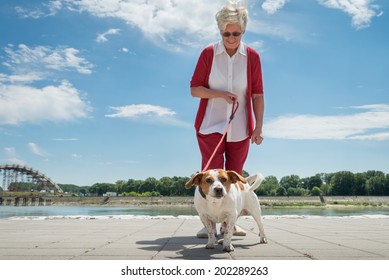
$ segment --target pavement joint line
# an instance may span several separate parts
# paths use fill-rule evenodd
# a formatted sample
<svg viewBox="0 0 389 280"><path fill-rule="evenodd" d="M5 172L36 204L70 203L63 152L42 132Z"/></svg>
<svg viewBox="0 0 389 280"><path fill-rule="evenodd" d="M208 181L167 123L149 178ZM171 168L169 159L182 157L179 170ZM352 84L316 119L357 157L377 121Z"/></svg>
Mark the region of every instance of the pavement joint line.
<svg viewBox="0 0 389 280"><path fill-rule="evenodd" d="M111 240L106 242L100 246L97 246L88 250L87 250L83 253L79 255L75 255L70 259L72 259L84 256L88 253L95 251L97 249L103 248L106 246L121 240L132 235L142 231L148 228L155 226L155 225L163 222L163 220L157 220L157 222L138 229L138 230L128 234L126 234L114 240ZM103 231L108 228L109 229L110 227L108 226L101 230L95 231L95 233L99 233ZM155 257L153 256L151 259L152 259ZM90 234L85 234L87 235L91 234L89 233Z"/></svg>
<svg viewBox="0 0 389 280"><path fill-rule="evenodd" d="M313 260L314 258L308 254L300 251L296 249L294 249L288 246L274 240L266 236L266 240L267 238L268 242L271 241L278 245L282 247L290 250L297 253L307 257ZM244 228L248 231L249 231L254 234L257 235L255 231L253 230L256 228L252 228L250 229ZM280 229L276 227L274 225L273 228ZM307 237L309 237L308 235ZM266 235L266 232L265 233Z"/></svg>
<svg viewBox="0 0 389 280"><path fill-rule="evenodd" d="M166 237L166 242L164 242L164 243L161 247L151 258L151 259L155 259L161 251L165 250L164 249L167 245L174 237L178 231L183 225L185 222L185 220L183 219L180 224L173 233L171 237L167 238Z"/></svg>
<svg viewBox="0 0 389 280"><path fill-rule="evenodd" d="M380 257L384 257L384 256L373 252L357 248L356 248L342 244L335 242L330 241L315 237L311 237L311 236L299 233L296 233L291 231L285 230L285 231L296 235L301 236L315 240L321 241L330 244L335 245L349 249L351 249L356 250L361 252L375 255ZM371 241L371 239L370 239L366 239L364 240ZM361 237L360 239L362 239Z"/></svg>
<svg viewBox="0 0 389 280"><path fill-rule="evenodd" d="M379 254L369 251L345 245L335 242L329 241L311 236L299 233L294 232L289 230L283 229L276 226L272 226L273 228L287 232L291 234L304 237L334 245L335 245L349 249L351 249L356 250L361 252L375 255L381 257L386 257L383 255ZM301 254L305 255L308 253L300 252L296 249L293 249L287 246L277 242L273 241L274 242L279 245L285 247L294 251ZM363 240L372 241L371 239L370 239L365 239ZM307 227L305 228L309 228L311 227ZM309 254L308 254L308 255L312 256Z"/></svg>

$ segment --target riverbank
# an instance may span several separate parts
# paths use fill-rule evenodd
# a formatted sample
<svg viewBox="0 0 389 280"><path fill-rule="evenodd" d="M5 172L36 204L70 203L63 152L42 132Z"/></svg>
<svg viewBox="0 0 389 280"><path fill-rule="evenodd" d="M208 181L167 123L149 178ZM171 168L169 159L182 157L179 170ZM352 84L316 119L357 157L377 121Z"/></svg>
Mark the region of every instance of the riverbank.
<svg viewBox="0 0 389 280"><path fill-rule="evenodd" d="M171 206L178 207L193 207L193 197L83 197L61 196L47 196L42 198L43 205L60 206L162 206L167 207ZM260 197L260 202L262 207L328 207L345 206L378 207L389 207L389 196L326 196L321 198L317 196L308 197L294 196L288 197ZM3 197L4 202L11 200L11 205L14 205L15 198L7 197ZM32 199L24 201L26 206L31 205ZM21 200L19 205L23 205Z"/></svg>
<svg viewBox="0 0 389 280"><path fill-rule="evenodd" d="M76 205L95 206L99 205L114 206L172 206L193 207L193 197L56 197L51 199L53 205ZM316 206L336 205L374 206L389 206L389 196L330 196L328 197L324 197L324 203L321 202L320 197L260 197L260 202L263 207L270 207L301 206Z"/></svg>

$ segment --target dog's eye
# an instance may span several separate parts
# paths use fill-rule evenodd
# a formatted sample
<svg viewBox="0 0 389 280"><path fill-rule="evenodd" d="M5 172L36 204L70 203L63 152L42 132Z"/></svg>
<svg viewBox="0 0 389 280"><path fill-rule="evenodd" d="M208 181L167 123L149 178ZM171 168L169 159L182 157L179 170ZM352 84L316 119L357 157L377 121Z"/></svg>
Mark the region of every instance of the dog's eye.
<svg viewBox="0 0 389 280"><path fill-rule="evenodd" d="M211 184L213 183L213 180L211 178L207 178L206 181L206 183Z"/></svg>
<svg viewBox="0 0 389 280"><path fill-rule="evenodd" d="M220 178L220 182L223 184L228 180L225 178Z"/></svg>

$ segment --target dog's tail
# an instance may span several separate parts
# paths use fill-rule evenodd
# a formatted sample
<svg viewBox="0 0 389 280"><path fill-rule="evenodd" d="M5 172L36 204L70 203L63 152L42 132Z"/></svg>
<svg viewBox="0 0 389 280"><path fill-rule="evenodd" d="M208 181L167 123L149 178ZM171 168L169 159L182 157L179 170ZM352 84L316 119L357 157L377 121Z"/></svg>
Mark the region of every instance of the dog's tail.
<svg viewBox="0 0 389 280"><path fill-rule="evenodd" d="M264 176L260 173L256 173L258 174L255 174L246 178L246 179L250 186L249 191L253 191L258 188L264 179Z"/></svg>

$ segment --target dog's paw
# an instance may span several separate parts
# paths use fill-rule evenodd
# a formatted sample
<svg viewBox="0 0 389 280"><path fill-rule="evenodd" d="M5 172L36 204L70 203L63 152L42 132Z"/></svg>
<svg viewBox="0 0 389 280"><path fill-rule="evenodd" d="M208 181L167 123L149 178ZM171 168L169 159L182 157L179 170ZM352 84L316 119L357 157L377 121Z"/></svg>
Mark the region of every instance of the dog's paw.
<svg viewBox="0 0 389 280"><path fill-rule="evenodd" d="M260 244L264 244L268 243L266 237L261 237L260 235Z"/></svg>
<svg viewBox="0 0 389 280"><path fill-rule="evenodd" d="M207 243L205 248L208 249L214 249L215 248L215 244L213 243Z"/></svg>
<svg viewBox="0 0 389 280"><path fill-rule="evenodd" d="M224 245L223 247L223 251L228 252L234 251L234 248L232 244L228 244L230 245Z"/></svg>

